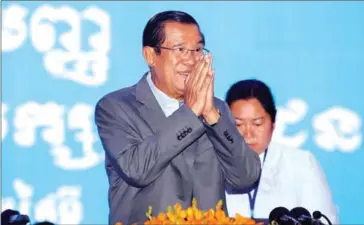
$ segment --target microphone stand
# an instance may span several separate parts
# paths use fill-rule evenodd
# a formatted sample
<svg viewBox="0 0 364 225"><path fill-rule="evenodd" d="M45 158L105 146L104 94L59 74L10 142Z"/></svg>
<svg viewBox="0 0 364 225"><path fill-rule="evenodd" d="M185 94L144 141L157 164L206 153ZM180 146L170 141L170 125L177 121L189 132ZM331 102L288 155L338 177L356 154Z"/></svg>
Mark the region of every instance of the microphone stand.
<svg viewBox="0 0 364 225"><path fill-rule="evenodd" d="M332 225L331 221L328 219L328 217L322 214L321 213L322 217L326 218L324 219L330 224L328 225Z"/></svg>

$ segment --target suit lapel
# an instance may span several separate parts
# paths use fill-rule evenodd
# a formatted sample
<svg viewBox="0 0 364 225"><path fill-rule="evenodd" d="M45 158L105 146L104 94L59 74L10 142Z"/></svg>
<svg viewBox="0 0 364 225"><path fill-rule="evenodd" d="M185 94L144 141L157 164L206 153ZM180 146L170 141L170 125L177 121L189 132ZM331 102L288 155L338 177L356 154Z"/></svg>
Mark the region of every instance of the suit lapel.
<svg viewBox="0 0 364 225"><path fill-rule="evenodd" d="M138 110L141 115L145 120L153 131L154 133L158 131L162 123L166 118L162 109L155 98L153 93L150 88L146 78L147 74L146 72L141 80L137 83L135 93L136 100L140 103L142 103L138 106Z"/></svg>
<svg viewBox="0 0 364 225"><path fill-rule="evenodd" d="M142 78L136 85L135 91L135 95L136 99L140 104L137 108L142 117L150 127L155 134L161 127L161 126L166 119L166 117L162 109L159 104L150 88L146 78L147 76L147 72ZM186 161L184 155L185 150L181 155L174 158L172 162L175 166L181 170L181 173L187 175L189 172ZM188 185L192 185L191 180L186 178L191 176L185 176Z"/></svg>

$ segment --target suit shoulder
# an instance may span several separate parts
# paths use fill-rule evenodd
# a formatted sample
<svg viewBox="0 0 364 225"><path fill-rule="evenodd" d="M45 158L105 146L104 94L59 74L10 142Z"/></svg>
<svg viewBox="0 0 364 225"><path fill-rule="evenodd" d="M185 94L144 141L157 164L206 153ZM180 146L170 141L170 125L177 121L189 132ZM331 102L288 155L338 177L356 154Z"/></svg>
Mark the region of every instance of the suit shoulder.
<svg viewBox="0 0 364 225"><path fill-rule="evenodd" d="M214 102L218 104L225 104L225 101L224 101L217 97L214 97Z"/></svg>
<svg viewBox="0 0 364 225"><path fill-rule="evenodd" d="M104 104L104 102L116 102L114 101L121 103L130 101L130 99L134 98L135 88L136 85L135 85L127 87L123 88L122 88L118 90L108 93L99 99L96 105L98 106L99 105Z"/></svg>
<svg viewBox="0 0 364 225"><path fill-rule="evenodd" d="M226 102L216 97L214 97L214 102L217 107L227 107L227 106Z"/></svg>

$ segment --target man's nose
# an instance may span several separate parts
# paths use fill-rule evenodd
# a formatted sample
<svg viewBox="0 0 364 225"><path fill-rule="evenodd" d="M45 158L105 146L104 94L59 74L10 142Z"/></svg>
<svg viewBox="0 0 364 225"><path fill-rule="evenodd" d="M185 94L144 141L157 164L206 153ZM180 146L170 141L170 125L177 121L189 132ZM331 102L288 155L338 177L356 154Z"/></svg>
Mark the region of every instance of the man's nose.
<svg viewBox="0 0 364 225"><path fill-rule="evenodd" d="M197 59L192 51L187 51L187 53L185 53L182 57L183 63L187 65L195 65L195 64L197 61Z"/></svg>

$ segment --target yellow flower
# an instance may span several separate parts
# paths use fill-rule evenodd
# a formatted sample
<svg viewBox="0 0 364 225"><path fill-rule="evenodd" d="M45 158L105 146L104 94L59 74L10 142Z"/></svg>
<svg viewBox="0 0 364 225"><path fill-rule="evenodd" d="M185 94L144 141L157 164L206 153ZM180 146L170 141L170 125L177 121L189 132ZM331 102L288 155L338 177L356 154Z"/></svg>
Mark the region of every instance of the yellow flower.
<svg viewBox="0 0 364 225"><path fill-rule="evenodd" d="M223 209L223 203L220 199L216 206L216 212L213 208L206 211L199 210L197 206L197 200L193 198L192 202L192 206L187 208L188 209L183 209L181 204L179 203L174 204L174 206L168 206L166 213L159 213L157 217L152 217L152 207L148 207L148 211L146 214L148 220L143 224L148 225L154 225L158 224L165 225L176 225L174 224L183 225L196 225L200 224L207 225L243 225L257 224L254 220L244 217L239 214L236 215L236 218L231 218L226 215ZM123 225L122 223L118 223L114 225Z"/></svg>

